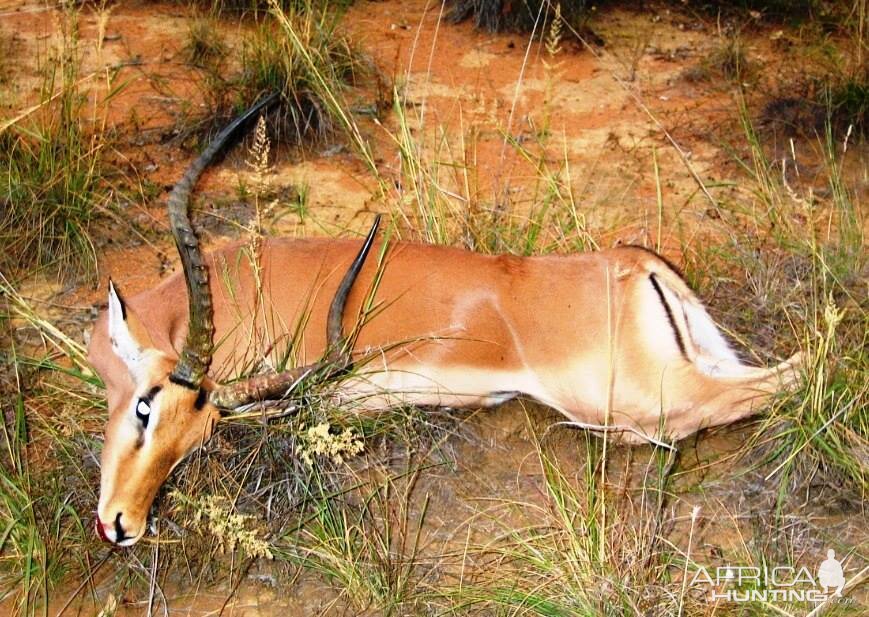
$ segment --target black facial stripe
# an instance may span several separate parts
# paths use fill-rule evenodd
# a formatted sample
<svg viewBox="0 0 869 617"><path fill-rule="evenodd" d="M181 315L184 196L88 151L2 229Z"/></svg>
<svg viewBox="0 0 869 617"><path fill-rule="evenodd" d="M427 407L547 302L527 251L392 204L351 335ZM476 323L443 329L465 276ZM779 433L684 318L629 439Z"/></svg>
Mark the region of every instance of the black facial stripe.
<svg viewBox="0 0 869 617"><path fill-rule="evenodd" d="M155 385L146 393L138 399L135 410L136 416L141 423L144 430L148 427L150 416L150 409L153 399L162 389L162 385ZM139 411L139 406L142 402L149 407L149 413L144 414ZM141 446L137 443L137 447Z"/></svg>
<svg viewBox="0 0 869 617"><path fill-rule="evenodd" d="M150 403L153 399L162 389L162 385L155 385L140 399Z"/></svg>
<svg viewBox="0 0 869 617"><path fill-rule="evenodd" d="M114 523L114 527L116 535L115 543L119 543L124 540L127 539L120 521L122 515L119 511L116 516Z"/></svg>
<svg viewBox="0 0 869 617"><path fill-rule="evenodd" d="M196 384L194 384L184 379L177 376L174 373L169 375L169 381L174 384L181 386L193 391L198 391L200 387Z"/></svg>
<svg viewBox="0 0 869 617"><path fill-rule="evenodd" d="M141 400L137 402L136 415L137 419L141 422L143 429L146 429L148 425L150 417L150 413L146 414L142 414L138 409L139 403L144 402L147 404L147 402Z"/></svg>
<svg viewBox="0 0 869 617"><path fill-rule="evenodd" d="M680 332L677 327L670 307L666 300L663 292L657 280L656 274L652 273L649 277L652 284L665 310L668 321L675 336L678 347L682 355L687 359L687 356L683 340Z"/></svg>
<svg viewBox="0 0 869 617"><path fill-rule="evenodd" d="M204 388L200 387L198 391L197 397L195 401L194 406L197 411L201 410L204 406L208 398L208 391Z"/></svg>

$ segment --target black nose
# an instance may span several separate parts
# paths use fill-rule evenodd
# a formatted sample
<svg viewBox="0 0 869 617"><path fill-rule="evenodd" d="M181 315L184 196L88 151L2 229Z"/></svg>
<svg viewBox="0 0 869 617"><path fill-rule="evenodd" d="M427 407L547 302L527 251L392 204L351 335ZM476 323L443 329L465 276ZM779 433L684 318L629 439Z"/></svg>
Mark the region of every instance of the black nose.
<svg viewBox="0 0 869 617"><path fill-rule="evenodd" d="M114 523L114 527L116 536L115 543L119 543L128 538L125 533L123 527L121 523L121 519L122 513L118 512L115 518Z"/></svg>

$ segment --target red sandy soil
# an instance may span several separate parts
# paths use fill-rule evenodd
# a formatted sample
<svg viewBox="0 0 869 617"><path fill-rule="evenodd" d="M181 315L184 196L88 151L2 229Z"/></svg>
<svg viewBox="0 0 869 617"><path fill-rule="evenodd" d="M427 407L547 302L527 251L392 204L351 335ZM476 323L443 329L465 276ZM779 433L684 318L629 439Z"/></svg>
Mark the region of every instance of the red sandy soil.
<svg viewBox="0 0 869 617"><path fill-rule="evenodd" d="M702 29L683 16L669 15L654 23L647 15L616 12L601 19L600 33L608 39L608 30L637 32L637 41L621 44L613 33L611 48L584 47L577 39L564 37L559 54L550 58L543 45L524 36L480 34L470 24L450 25L439 21L439 4L417 1L356 2L344 18L344 26L381 72L395 83L414 134L434 159L468 165L472 197L485 201L507 195L518 213L528 207L538 174L535 161L529 163L503 136L509 134L553 169L567 165L577 199L607 221L605 242L648 240L658 213L651 150L656 147L663 174L664 204L683 210L686 201L701 215L706 208L684 163L665 142L662 129L668 129L690 157L690 164L705 178L721 154L707 139L707 129L732 107L726 91L681 80L680 73L697 62L709 45L709 24ZM100 29L101 16L87 6L79 18L79 39L95 117L122 135L120 154L133 184L143 180L168 189L194 154L170 138L177 122L202 101L199 75L184 63L182 52L190 18L185 6L128 2L114 7ZM364 212L387 209L377 198L369 172L350 154L323 156L314 149L286 152L274 162L274 183L309 186L312 224L282 226L281 233L312 235L364 230L370 218ZM14 68L15 102L6 104L10 114L38 100L39 67L59 36L60 14L36 4L24 4L20 9L6 8L0 19L0 29L12 38L14 55L26 59ZM122 241L100 248L100 285L76 294L76 303L99 301L110 274L132 294L156 283L176 260L163 232L153 246ZM241 152L207 173L199 187L201 195L232 197L247 172ZM398 150L386 131L397 133L396 119L390 114L381 127L362 119L363 131L373 143L383 176L398 176ZM126 214L147 228L165 230L164 194ZM222 19L220 29L231 42L238 42L247 24ZM106 89L124 84L107 108L99 102ZM370 87L359 92L360 99L371 100L375 95ZM548 121L549 137L542 140L535 136ZM209 246L221 243L221 238L205 236ZM676 246L665 233L663 244ZM136 237L120 228L122 238Z"/></svg>

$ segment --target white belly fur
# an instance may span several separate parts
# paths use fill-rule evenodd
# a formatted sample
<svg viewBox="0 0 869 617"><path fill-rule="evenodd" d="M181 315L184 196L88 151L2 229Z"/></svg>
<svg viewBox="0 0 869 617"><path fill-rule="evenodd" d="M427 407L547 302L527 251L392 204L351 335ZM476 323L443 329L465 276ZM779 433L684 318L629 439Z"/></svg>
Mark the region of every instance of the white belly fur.
<svg viewBox="0 0 869 617"><path fill-rule="evenodd" d="M366 370L342 384L338 396L341 401L365 410L384 409L404 405L451 407L476 407L497 405L522 393L532 393L541 389L535 376L526 370L512 371L485 370L469 367L447 367L417 366L398 369Z"/></svg>

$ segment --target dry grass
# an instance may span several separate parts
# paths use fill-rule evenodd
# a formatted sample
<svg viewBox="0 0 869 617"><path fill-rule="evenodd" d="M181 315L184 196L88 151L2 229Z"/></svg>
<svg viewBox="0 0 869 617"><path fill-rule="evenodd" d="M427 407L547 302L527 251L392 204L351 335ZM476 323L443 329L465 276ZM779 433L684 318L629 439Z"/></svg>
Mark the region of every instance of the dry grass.
<svg viewBox="0 0 869 617"><path fill-rule="evenodd" d="M84 78L79 72L80 54L77 29L78 13L70 8L60 20L62 41L42 68L44 76L37 110L19 121L0 124L0 147L6 154L0 162L0 238L4 248L0 257L0 271L13 275L48 266L59 272L82 269L92 273L96 266L96 257L90 236L90 226L99 208L104 206L107 199L104 154L107 144L100 127L97 111L86 106L81 84Z"/></svg>
<svg viewBox="0 0 869 617"><path fill-rule="evenodd" d="M187 120L186 133L193 127L201 134L206 134L221 126L239 110L246 108L265 93L276 91L281 94L281 104L272 114L269 126L273 140L295 144L311 141L330 133L342 121L331 98L342 97L344 92L371 71L369 63L341 30L338 14L319 3L306 0L292 3L266 2L259 15L246 24L240 45L233 49L220 33L230 16L197 18L191 24L185 50L188 61L200 74L200 89L206 102L206 113L197 112L197 118Z"/></svg>

